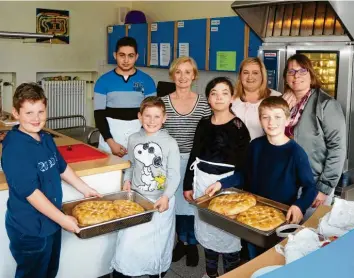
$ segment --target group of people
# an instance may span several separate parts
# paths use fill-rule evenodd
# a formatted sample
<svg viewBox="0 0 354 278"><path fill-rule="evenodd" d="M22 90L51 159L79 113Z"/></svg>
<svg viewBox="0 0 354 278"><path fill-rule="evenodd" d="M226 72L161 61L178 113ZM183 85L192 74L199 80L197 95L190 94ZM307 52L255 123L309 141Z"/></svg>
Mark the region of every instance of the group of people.
<svg viewBox="0 0 354 278"><path fill-rule="evenodd" d="M239 264L242 245L252 259L264 251L229 234L200 220L189 202L207 193L212 195L222 188L237 187L291 206L286 217L289 222L298 223L312 214L315 208L322 204L331 204L335 188L342 173L346 152L346 130L343 112L338 102L321 90L321 84L315 73L310 60L305 55L297 54L288 59L284 72L285 90L283 94L267 88L266 68L259 58L247 58L240 64L238 79L235 85L225 77L214 78L206 85L205 96L199 95L192 91L192 83L199 77L196 62L191 57L181 57L173 61L169 70L169 76L175 84L175 91L161 98L151 97L155 94L147 81L131 81L135 76L143 74L145 80L150 78L133 66L138 56L136 43L133 38L126 37L118 41L116 49L117 68L99 78L103 80L112 75L121 82L132 83L129 88L135 95L138 87L134 82L150 88L140 90L142 98L146 97L140 107L139 117L146 135L148 131L144 124L145 105L154 105L162 111L161 121L154 136L163 137L167 130L170 137L170 148L174 145L172 138L178 143L179 159L161 146L160 151L162 161L179 160L179 169L154 164L152 157L144 161L135 151L139 144L155 142L155 137L146 138L136 141L137 134L130 136L128 144L128 157L134 170L128 170L124 178L124 189L132 188L149 197L151 193L145 190L155 177L161 175L160 166L165 170L165 187L156 187L160 192L156 204L162 213L161 199L170 203L161 215L171 213L172 206L175 206L175 227L165 223L153 221L152 225L162 233L171 227L176 229L177 239L173 252L166 252L168 247L172 251L171 243L160 239L154 250L159 249L158 256L164 252L162 267L162 272L166 271L172 261L177 261L186 256L186 266L197 266L199 259L197 244L202 244L205 252L207 277L216 277L219 253L223 254L224 270L229 271ZM124 254L139 256L132 251L122 252L123 242L139 242L136 236L129 237L126 229L124 241L118 235L117 255L113 262L115 277L160 273L154 266L148 271L148 261L140 267L127 266ZM121 122L118 112L133 107L138 108L141 102L137 97L134 107L129 100L125 105L119 92L94 90L100 102L103 94L107 96L106 107L96 106L95 113L107 113L116 108L116 120ZM125 117L119 126L132 126L137 116L132 114L128 125ZM139 165L152 170L149 180ZM124 152L117 153L113 147L110 151L120 156L126 155L125 146L120 146ZM150 127L157 125L151 113L149 117ZM143 231L148 229L142 226L131 229ZM135 131L127 129L126 136ZM115 143L124 142L120 136ZM176 185L178 174L181 181ZM151 267L155 258L151 256ZM114 136L105 140L115 140ZM120 128L120 134L126 132ZM170 195L175 191L174 198Z"/></svg>
<svg viewBox="0 0 354 278"><path fill-rule="evenodd" d="M284 72L285 88L284 94L268 89L265 66L259 58L247 58L240 65L236 86L227 77L216 77L207 84L204 97L192 91L192 84L198 77L197 65L191 57L181 57L173 61L169 70L169 76L175 84L175 92L160 98L156 96L156 88L153 79L135 67L138 54L136 41L128 36L118 40L114 54L118 67L98 78L95 86L94 109L96 124L101 133L100 148L131 161L131 167L124 172L123 190L134 190L150 199L158 211L150 222L118 231L115 254L112 260L113 278L146 275L163 278L173 261L177 261L186 256L186 266L197 266L199 261L198 242L204 249L206 264L206 277L214 278L219 275L217 271L219 255L223 258L224 271L230 271L239 265L242 249L247 251L250 259L265 251L202 221L189 202L205 194L213 195L222 188L236 187L290 206L286 217L289 222L298 223L309 216L320 204L331 204L335 188L341 176L346 154L346 130L343 112L338 102L321 90L321 85L308 58L300 53L288 58ZM53 140L40 131L44 125L46 103L40 88L32 83L16 89L14 97L14 114L21 124L10 131L3 144L2 165L9 185L10 195L6 220L6 226L10 240L10 249L17 263L16 277L54 277L58 269L60 246L58 239L59 225L72 232L78 231L75 219L60 214L61 190L52 191L54 181L57 189L61 177L70 183L86 196L100 196L100 194L83 183L65 163L56 149ZM35 160L51 161L52 157L55 163L46 171L32 167ZM13 154L14 148L23 159L21 171L30 171L31 175L17 173L18 161L14 162ZM40 240L44 239L51 244L40 249ZM24 155L30 148L39 158ZM22 142L24 148L15 149Z"/></svg>

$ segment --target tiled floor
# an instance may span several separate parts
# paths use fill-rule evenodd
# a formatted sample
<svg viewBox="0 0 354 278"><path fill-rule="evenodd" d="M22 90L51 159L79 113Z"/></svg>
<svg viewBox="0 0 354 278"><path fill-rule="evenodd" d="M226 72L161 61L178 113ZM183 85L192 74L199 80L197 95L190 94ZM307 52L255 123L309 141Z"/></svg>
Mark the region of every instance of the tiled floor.
<svg viewBox="0 0 354 278"><path fill-rule="evenodd" d="M197 267L190 267L186 266L186 261L185 257L181 259L181 260L177 262L172 264L170 269L165 277L166 278L200 278L206 273L205 268L205 259L204 252L203 248L199 245L198 246L199 254L200 258L199 263ZM224 273L222 265L222 259L220 255L219 259L218 270L219 275L225 274ZM246 262L247 261L241 261L240 265Z"/></svg>
<svg viewBox="0 0 354 278"><path fill-rule="evenodd" d="M200 259L199 263L197 267L192 267L186 266L186 258L184 257L179 261L172 264L170 269L165 277L166 278L197 278L201 278L205 272L205 261L204 252L202 248L198 245Z"/></svg>
<svg viewBox="0 0 354 278"><path fill-rule="evenodd" d="M186 261L185 257L180 260L180 261L173 263L172 263L171 267L165 277L166 278L200 278L204 275L205 271L205 261L204 252L202 248L198 245L199 252L200 258L199 263L197 267L190 267L186 266ZM219 274L223 273L221 265L221 259L220 257L219 264ZM138 278L148 278L148 276L141 276ZM104 277L107 278L109 277Z"/></svg>

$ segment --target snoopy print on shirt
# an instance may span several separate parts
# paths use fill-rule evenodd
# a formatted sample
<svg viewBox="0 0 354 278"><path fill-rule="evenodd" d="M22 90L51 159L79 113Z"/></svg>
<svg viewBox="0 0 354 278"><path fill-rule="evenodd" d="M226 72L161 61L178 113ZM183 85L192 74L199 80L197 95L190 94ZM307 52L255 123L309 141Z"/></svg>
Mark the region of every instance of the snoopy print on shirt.
<svg viewBox="0 0 354 278"><path fill-rule="evenodd" d="M137 163L142 163L141 175L140 179L142 183L137 185L140 189L145 191L164 190L165 188L166 175L164 174L162 160L163 160L162 149L158 144L153 142L139 144L134 147L134 157Z"/></svg>

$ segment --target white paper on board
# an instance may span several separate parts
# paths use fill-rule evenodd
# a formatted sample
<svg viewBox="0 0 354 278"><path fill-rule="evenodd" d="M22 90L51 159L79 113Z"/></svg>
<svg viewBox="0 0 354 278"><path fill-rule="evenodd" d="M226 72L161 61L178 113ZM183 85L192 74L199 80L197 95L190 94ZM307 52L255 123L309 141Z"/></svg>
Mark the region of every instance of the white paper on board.
<svg viewBox="0 0 354 278"><path fill-rule="evenodd" d="M171 54L171 47L170 43L161 43L160 46L160 66L169 66Z"/></svg>
<svg viewBox="0 0 354 278"><path fill-rule="evenodd" d="M179 50L178 57L187 56L189 56L189 43L179 43L179 48L178 48Z"/></svg>
<svg viewBox="0 0 354 278"><path fill-rule="evenodd" d="M177 27L180 28L184 28L184 21L180 21L177 23Z"/></svg>
<svg viewBox="0 0 354 278"><path fill-rule="evenodd" d="M154 66L158 66L158 43L151 43L151 47L150 60L150 65Z"/></svg>
<svg viewBox="0 0 354 278"><path fill-rule="evenodd" d="M157 23L152 23L151 25L151 29L152 33L153 31L157 31L158 28Z"/></svg>

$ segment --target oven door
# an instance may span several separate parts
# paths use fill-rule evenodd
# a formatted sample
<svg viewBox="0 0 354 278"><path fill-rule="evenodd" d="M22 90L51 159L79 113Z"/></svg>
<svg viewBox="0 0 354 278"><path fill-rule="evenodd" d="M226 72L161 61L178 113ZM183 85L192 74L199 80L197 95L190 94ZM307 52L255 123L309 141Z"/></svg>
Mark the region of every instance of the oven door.
<svg viewBox="0 0 354 278"><path fill-rule="evenodd" d="M286 45L282 44L264 43L259 49L258 53L258 57L264 62L267 72L268 87L277 91L283 93L284 85L283 77L282 76L285 65L286 59Z"/></svg>
<svg viewBox="0 0 354 278"><path fill-rule="evenodd" d="M353 47L344 43L331 42L326 44L325 43L309 45L298 45L294 44L287 46L287 58L297 53L301 53L309 57L313 64L315 70L323 84L323 90L338 100L347 116L350 108L351 92L352 66L353 62Z"/></svg>

